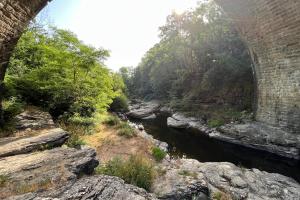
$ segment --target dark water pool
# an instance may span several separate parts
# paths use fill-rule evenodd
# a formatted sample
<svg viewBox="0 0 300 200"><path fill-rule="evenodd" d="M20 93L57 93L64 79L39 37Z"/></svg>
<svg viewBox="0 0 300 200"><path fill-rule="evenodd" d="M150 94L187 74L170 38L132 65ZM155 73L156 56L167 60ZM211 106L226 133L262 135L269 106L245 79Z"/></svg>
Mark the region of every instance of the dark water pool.
<svg viewBox="0 0 300 200"><path fill-rule="evenodd" d="M248 168L255 168L269 172L278 173L291 177L300 182L300 162L283 158L263 151L255 150L232 144L226 143L209 138L201 133L189 130L178 130L167 127L167 115L161 114L156 119L150 120L133 120L134 122L143 124L147 133L153 135L154 138L168 143L171 156L178 157L186 156L188 158L196 159L201 162L219 162L226 161Z"/></svg>

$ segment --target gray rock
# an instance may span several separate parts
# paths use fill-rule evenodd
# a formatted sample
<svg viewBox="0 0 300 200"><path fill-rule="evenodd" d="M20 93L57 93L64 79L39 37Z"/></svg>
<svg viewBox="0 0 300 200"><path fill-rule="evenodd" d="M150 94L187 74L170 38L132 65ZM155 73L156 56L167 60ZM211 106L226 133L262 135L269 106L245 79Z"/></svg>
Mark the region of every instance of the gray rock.
<svg viewBox="0 0 300 200"><path fill-rule="evenodd" d="M51 128L53 129L45 130L40 132L40 135L24 138L16 138L12 139L6 143L1 145L0 148L0 158L3 157L27 153L34 151L52 148L53 147L61 146L67 140L69 136L67 132L59 128Z"/></svg>
<svg viewBox="0 0 300 200"><path fill-rule="evenodd" d="M137 130L143 131L144 130L144 126L141 124L139 124L137 128L139 129Z"/></svg>
<svg viewBox="0 0 300 200"><path fill-rule="evenodd" d="M192 128L198 129L202 128L202 120L194 118L195 117L187 117L184 115L180 113L176 113L171 116L173 117L169 117L167 120L167 124L169 127L181 129Z"/></svg>
<svg viewBox="0 0 300 200"><path fill-rule="evenodd" d="M146 102L136 105L130 106L129 109L130 111L126 114L130 117L141 119L151 116L154 112L158 111L159 108L159 104L156 102L154 101L150 101L152 102Z"/></svg>
<svg viewBox="0 0 300 200"><path fill-rule="evenodd" d="M180 161L182 160L164 160L160 168L161 174L157 176L153 185L151 191L156 194L159 199L177 200L186 199L207 199L208 193L208 187L204 177L202 173L197 173L198 169L196 164L200 163L195 160L184 160L185 162Z"/></svg>
<svg viewBox="0 0 300 200"><path fill-rule="evenodd" d="M157 116L154 114L150 114L152 115L142 118L144 120L155 119Z"/></svg>
<svg viewBox="0 0 300 200"><path fill-rule="evenodd" d="M189 159L180 159L178 160L165 160L160 166L165 173L158 176L152 189L152 190L160 199L174 199L191 198L200 194L208 194L211 198L215 193L223 192L233 199L247 199L251 200L270 199L276 199L280 200L285 199L295 200L300 198L300 185L294 180L279 174L265 172L257 169L246 169L238 167L233 164L225 162L217 163L201 163L195 160Z"/></svg>
<svg viewBox="0 0 300 200"><path fill-rule="evenodd" d="M163 112L171 114L173 113L173 111L170 107L164 106L160 108L160 112Z"/></svg>
<svg viewBox="0 0 300 200"><path fill-rule="evenodd" d="M126 185L122 179L116 177L104 176L93 176L91 177L86 177L79 180L74 183L71 183L58 190L51 191L39 193L32 193L19 196L11 197L10 200L40 200L45 199L52 200L56 199L63 200L77 200L81 199L98 200L157 200L157 198L152 194L146 192L145 190L132 185L127 184Z"/></svg>
<svg viewBox="0 0 300 200"><path fill-rule="evenodd" d="M49 113L41 111L37 109L33 109L31 110L27 110L20 114L16 116L16 128L19 130L25 130L29 128L32 129L38 129L48 127L46 128L54 127L54 123L52 118Z"/></svg>
<svg viewBox="0 0 300 200"><path fill-rule="evenodd" d="M181 129L185 129L189 127L189 125L187 121L181 121L176 119L172 117L168 117L167 120L167 124L169 127Z"/></svg>
<svg viewBox="0 0 300 200"><path fill-rule="evenodd" d="M166 152L168 151L168 144L165 142L163 142L154 138L153 137L153 136L147 133L144 129L143 125L138 125L132 122L129 122L129 125L134 128L138 130L137 131L138 136L139 136L146 139L147 140L148 140L153 144Z"/></svg>
<svg viewBox="0 0 300 200"><path fill-rule="evenodd" d="M229 142L234 143L248 147L262 150L270 152L282 156L295 159L300 160L300 135L292 134L275 127L270 126L257 122L251 122L253 123L239 124L228 124L219 128L218 127L218 132L211 133L210 137Z"/></svg>
<svg viewBox="0 0 300 200"><path fill-rule="evenodd" d="M5 187L0 187L0 194L19 193L20 188L29 188L32 186L36 186L41 187L46 184L60 186L66 184L67 182L76 180L78 176L85 173L88 174L92 173L94 168L100 163L96 159L96 155L95 150L84 146L81 150L61 147L54 149L38 152L7 157L0 159L0 174L5 177L7 177L7 183L5 183Z"/></svg>

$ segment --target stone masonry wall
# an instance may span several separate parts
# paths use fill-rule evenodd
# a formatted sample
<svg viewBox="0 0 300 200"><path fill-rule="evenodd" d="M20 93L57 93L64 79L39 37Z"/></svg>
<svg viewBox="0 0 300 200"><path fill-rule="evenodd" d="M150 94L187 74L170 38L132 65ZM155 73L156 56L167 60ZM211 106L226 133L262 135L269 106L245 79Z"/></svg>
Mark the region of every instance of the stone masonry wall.
<svg viewBox="0 0 300 200"><path fill-rule="evenodd" d="M216 0L238 27L239 31L248 45L255 65L254 69L257 85L257 105L256 120L280 127L293 133L300 134L300 0Z"/></svg>
<svg viewBox="0 0 300 200"><path fill-rule="evenodd" d="M47 4L48 0L0 0L0 66L6 65L8 61L12 51L23 31L27 26L30 20Z"/></svg>

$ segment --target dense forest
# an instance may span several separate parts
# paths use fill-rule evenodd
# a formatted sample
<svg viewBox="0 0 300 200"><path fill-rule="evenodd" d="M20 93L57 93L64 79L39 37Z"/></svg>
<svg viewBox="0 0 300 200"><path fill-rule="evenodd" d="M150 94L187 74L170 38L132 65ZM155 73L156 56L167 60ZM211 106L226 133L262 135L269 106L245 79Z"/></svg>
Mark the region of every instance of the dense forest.
<svg viewBox="0 0 300 200"><path fill-rule="evenodd" d="M164 102L171 107L181 111L193 111L196 115L208 109L211 114L214 109L220 114L220 110L231 108L239 111L252 109L254 90L253 76L251 59L248 51L244 43L230 21L215 3L202 3L195 9L179 15L175 13L168 16L166 24L160 27L160 42L153 46L144 56L138 67L134 68L126 67L121 68L120 72L127 86L127 92L131 98L142 98L146 100L156 99Z"/></svg>

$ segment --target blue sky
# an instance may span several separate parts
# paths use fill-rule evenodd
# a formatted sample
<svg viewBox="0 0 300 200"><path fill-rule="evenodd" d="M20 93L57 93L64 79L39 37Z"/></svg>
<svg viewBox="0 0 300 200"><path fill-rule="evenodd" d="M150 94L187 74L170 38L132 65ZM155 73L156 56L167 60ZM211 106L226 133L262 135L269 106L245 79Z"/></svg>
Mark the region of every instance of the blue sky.
<svg viewBox="0 0 300 200"><path fill-rule="evenodd" d="M102 47L111 51L111 57L106 61L106 65L111 69L116 70L123 66L136 66L146 51L159 41L158 34L158 28L165 23L166 17L174 11L180 13L187 9L197 6L198 0L53 0L37 17L44 19L59 27L73 31L83 41L88 44L98 47Z"/></svg>

